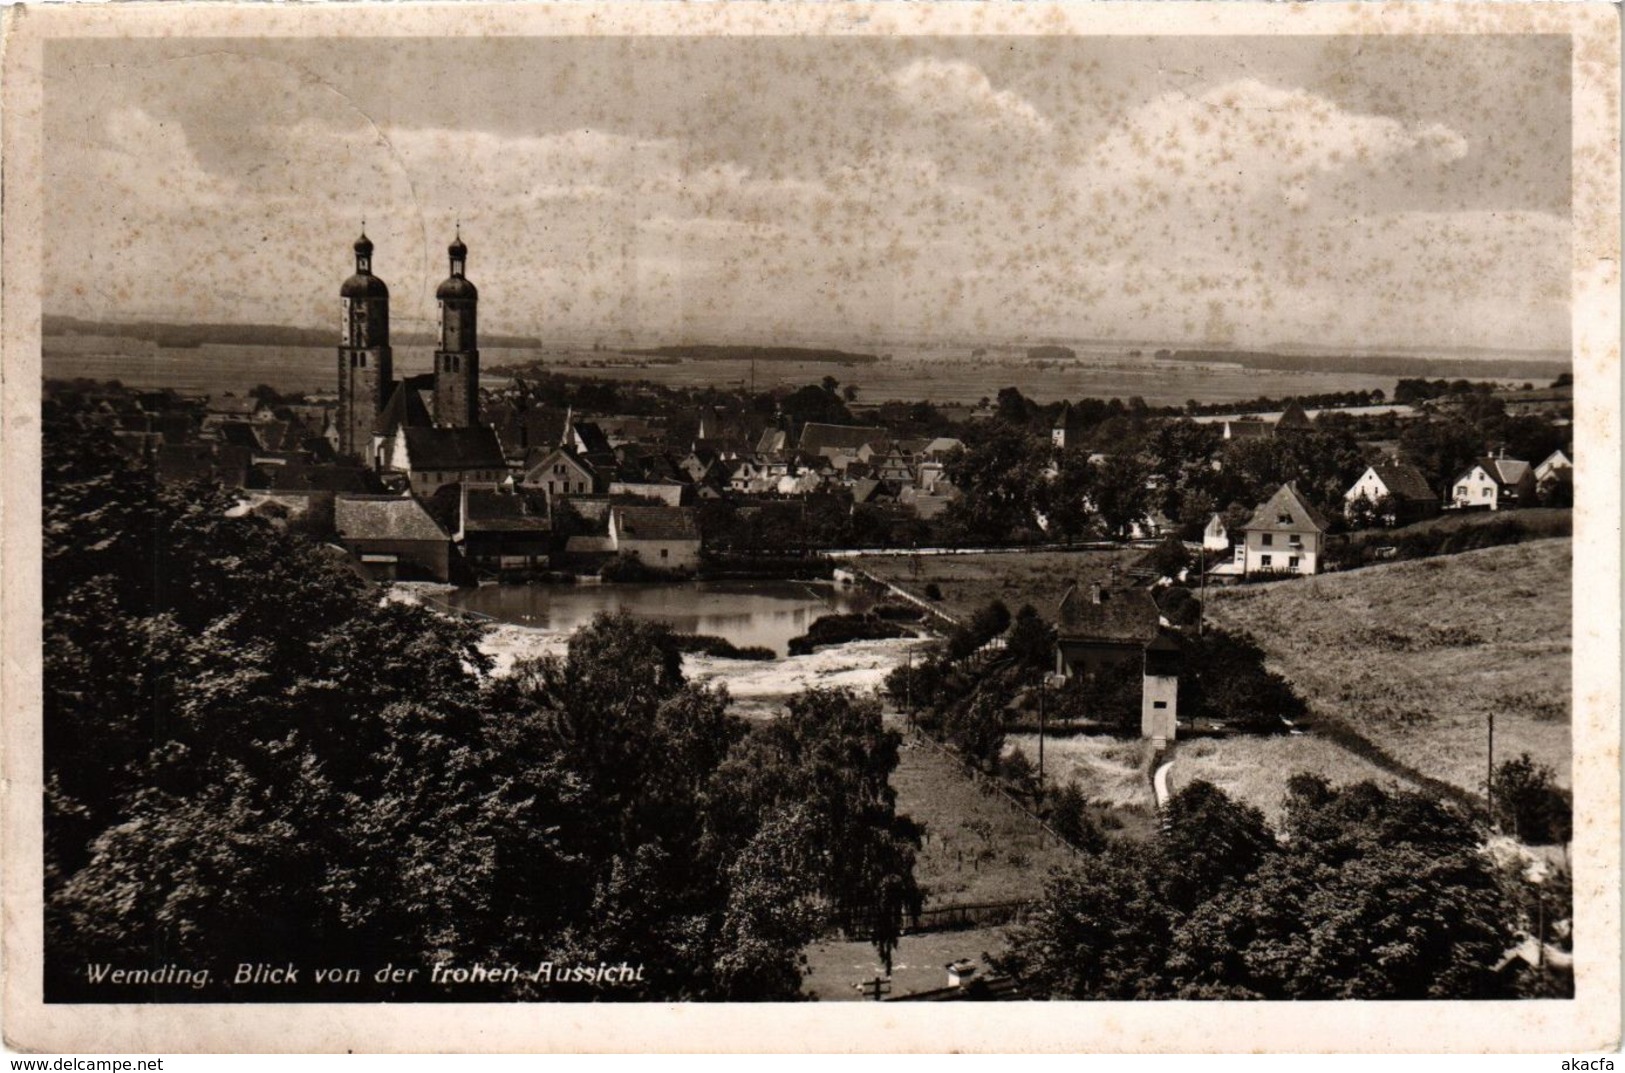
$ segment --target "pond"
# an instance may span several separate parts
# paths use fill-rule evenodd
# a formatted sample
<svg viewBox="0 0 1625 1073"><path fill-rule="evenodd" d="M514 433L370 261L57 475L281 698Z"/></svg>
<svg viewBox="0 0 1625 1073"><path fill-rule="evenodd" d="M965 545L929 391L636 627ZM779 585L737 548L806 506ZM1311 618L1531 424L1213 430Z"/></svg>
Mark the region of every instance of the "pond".
<svg viewBox="0 0 1625 1073"><path fill-rule="evenodd" d="M458 590L444 598L453 607L486 615L501 622L565 633L591 621L598 613L623 611L636 618L664 622L679 632L721 636L737 646L764 646L784 657L789 639L805 632L813 620L826 613L858 610L865 597L821 583L789 581L699 581L675 583L578 585L558 584L499 584Z"/></svg>

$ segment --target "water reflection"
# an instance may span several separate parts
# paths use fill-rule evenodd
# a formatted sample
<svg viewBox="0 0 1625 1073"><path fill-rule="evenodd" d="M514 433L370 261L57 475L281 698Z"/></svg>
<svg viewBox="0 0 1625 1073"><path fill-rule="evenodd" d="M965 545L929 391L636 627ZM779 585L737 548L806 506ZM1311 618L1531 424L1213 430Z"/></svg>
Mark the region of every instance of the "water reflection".
<svg viewBox="0 0 1625 1073"><path fill-rule="evenodd" d="M718 635L739 646L760 645L785 656L789 639L803 633L814 619L827 612L856 610L861 597L826 585L787 581L702 581L681 583L586 585L493 585L453 592L446 600L451 605L491 616L499 621L558 632L571 632L602 612L624 611L635 617L667 623L680 632Z"/></svg>

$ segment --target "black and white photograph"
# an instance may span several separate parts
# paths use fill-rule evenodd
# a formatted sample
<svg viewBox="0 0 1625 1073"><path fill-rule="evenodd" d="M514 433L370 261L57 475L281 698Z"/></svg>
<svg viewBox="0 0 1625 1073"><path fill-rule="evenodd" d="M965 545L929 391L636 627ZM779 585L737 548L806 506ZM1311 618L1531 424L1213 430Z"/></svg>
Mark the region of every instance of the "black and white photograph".
<svg viewBox="0 0 1625 1073"><path fill-rule="evenodd" d="M67 1025L101 1007L383 1007L633 1004L838 1004L906 1024L932 1002L1011 1003L1087 1019L1118 1004L1203 1018L1281 1001L1437 1003L1555 1026L1532 1049L1618 1040L1618 238L1618 102L1617 10L1401 22L1175 10L1096 32L1082 11L911 12L876 8L666 10L660 33L603 4L488 33L447 7L375 25L365 4L297 32L287 10L154 30L138 4L84 34L40 30L5 75L38 83L7 157L7 252L38 254L33 285L7 274L7 702L10 811L37 927L34 960L8 959L9 989ZM38 140L19 248L16 138Z"/></svg>

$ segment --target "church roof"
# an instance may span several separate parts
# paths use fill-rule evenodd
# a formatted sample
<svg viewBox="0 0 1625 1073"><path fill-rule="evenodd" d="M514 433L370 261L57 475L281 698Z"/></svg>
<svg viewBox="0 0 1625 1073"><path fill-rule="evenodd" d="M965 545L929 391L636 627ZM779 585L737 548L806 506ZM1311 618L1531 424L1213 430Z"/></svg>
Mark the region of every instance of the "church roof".
<svg viewBox="0 0 1625 1073"><path fill-rule="evenodd" d="M857 450L872 441L884 440L889 436L885 429L877 427L866 427L810 422L803 426L798 446L800 453L816 454L827 449Z"/></svg>
<svg viewBox="0 0 1625 1073"><path fill-rule="evenodd" d="M412 377L405 380L395 381L384 406L379 411L374 424L373 434L389 437L402 427L410 428L427 427L433 424L432 416L423 400L420 386L416 382L422 377ZM432 374L429 378L432 389Z"/></svg>
<svg viewBox="0 0 1625 1073"><path fill-rule="evenodd" d="M494 430L486 426L457 427L406 428L407 458L411 471L449 471L506 469L506 461Z"/></svg>

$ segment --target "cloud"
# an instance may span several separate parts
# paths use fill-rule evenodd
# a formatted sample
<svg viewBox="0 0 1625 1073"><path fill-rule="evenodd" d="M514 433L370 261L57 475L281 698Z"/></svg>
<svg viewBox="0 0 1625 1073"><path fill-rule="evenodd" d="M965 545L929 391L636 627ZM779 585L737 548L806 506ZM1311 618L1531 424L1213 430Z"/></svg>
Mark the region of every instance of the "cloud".
<svg viewBox="0 0 1625 1073"><path fill-rule="evenodd" d="M1303 90L1277 87L1255 79L1240 79L1216 86L1199 95L1166 92L1133 110L1124 121L1099 140L1090 156L1087 170L1106 182L1147 192L1173 187L1201 188L1218 197L1238 198L1270 196L1300 208L1307 202L1318 179L1350 171L1375 172L1398 166L1443 166L1464 158L1470 148L1464 136L1441 123L1411 126L1393 118L1346 111L1328 99Z"/></svg>
<svg viewBox="0 0 1625 1073"><path fill-rule="evenodd" d="M1048 135L1053 126L1032 103L1013 91L995 89L989 77L977 66L966 61L922 58L890 73L884 80L899 102L908 109L943 127L962 125L1034 135Z"/></svg>

